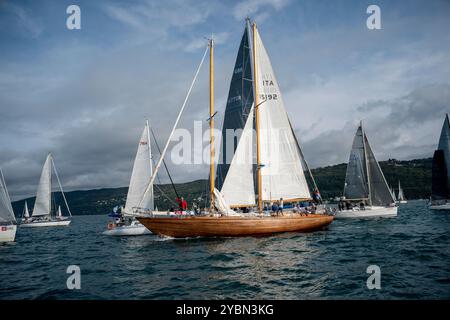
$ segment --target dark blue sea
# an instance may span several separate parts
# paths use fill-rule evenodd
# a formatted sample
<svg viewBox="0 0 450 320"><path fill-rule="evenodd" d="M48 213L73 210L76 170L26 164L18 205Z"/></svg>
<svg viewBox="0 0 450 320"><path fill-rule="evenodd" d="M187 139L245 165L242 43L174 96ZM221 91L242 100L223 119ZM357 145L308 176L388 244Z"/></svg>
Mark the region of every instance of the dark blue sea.
<svg viewBox="0 0 450 320"><path fill-rule="evenodd" d="M194 239L179 240L148 236L115 238L101 235L108 221L107 216L75 216L70 227L38 228L19 228L15 243L0 245L0 299L251 299L450 299L450 212L444 213L432 212L427 209L425 201L412 201L400 207L398 218L367 220L337 220L325 231L303 234L284 234L260 238ZM69 290L66 286L67 275L66 270L69 265L79 265L81 272L81 290ZM366 272L368 265L379 265L381 272L381 289L368 290L366 281L369 276Z"/></svg>

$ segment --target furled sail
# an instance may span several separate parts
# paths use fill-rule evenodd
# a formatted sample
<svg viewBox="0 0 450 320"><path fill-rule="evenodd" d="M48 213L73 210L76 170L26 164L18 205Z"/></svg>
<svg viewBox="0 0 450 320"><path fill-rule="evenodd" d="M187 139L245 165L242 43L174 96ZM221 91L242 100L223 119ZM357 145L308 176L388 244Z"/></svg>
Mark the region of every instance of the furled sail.
<svg viewBox="0 0 450 320"><path fill-rule="evenodd" d="M11 201L9 195L3 175L3 174L0 169L0 223L11 223L16 221L13 209L11 205Z"/></svg>
<svg viewBox="0 0 450 320"><path fill-rule="evenodd" d="M251 108L254 102L253 96L252 65L251 42L249 22L247 21L245 30L241 40L230 85L226 107L224 115L219 163L217 167L217 185L219 190L221 190L229 169L232 160L239 141L236 141L236 136L231 134L236 130L244 128ZM231 139L235 139L235 141L228 141Z"/></svg>
<svg viewBox="0 0 450 320"><path fill-rule="evenodd" d="M367 199L369 196L368 184L367 180L366 159L364 142L363 135L362 127L361 124L358 128L354 138L347 167L344 190L344 197L348 199Z"/></svg>
<svg viewBox="0 0 450 320"><path fill-rule="evenodd" d="M253 44L256 51L256 59L255 63L257 71L257 77L256 82L259 101L258 109L260 122L260 146L262 186L262 201L269 201L278 200L282 197L284 200L295 199L310 199L311 196L305 176L300 153L297 147L297 143L291 129L287 113L284 106L280 90L268 55L257 30L255 30L255 43Z"/></svg>
<svg viewBox="0 0 450 320"><path fill-rule="evenodd" d="M371 205L380 206L387 206L395 202L392 194L390 191L383 173L379 165L369 144L366 134L364 133L365 144L367 161L368 173L369 177L368 181L370 186L370 201Z"/></svg>
<svg viewBox="0 0 450 320"><path fill-rule="evenodd" d="M252 108L248 117L244 128L240 136L237 148L235 152L222 187L220 192L227 203L232 207L239 206L251 206L255 205L255 197L253 161L253 135L254 109Z"/></svg>
<svg viewBox="0 0 450 320"><path fill-rule="evenodd" d="M125 212L128 214L133 214L133 209L139 206L146 209L153 210L154 206L153 189L152 185L150 192L145 192L152 175L151 150L148 124L146 124L140 138L136 155L132 172L125 207Z"/></svg>
<svg viewBox="0 0 450 320"><path fill-rule="evenodd" d="M32 214L33 217L40 216L50 215L51 209L51 197L52 187L51 183L52 169L52 157L49 153L44 164L39 183L36 196L36 200L34 206Z"/></svg>

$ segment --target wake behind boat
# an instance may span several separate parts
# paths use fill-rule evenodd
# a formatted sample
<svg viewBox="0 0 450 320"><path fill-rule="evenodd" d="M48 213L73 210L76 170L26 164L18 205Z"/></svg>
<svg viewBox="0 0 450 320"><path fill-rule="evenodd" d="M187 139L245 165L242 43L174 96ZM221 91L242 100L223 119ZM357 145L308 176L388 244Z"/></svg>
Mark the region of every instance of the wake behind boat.
<svg viewBox="0 0 450 320"><path fill-rule="evenodd" d="M185 106L191 90L208 50L210 55L210 108L209 112L210 136L210 205L208 215L185 217L159 217L151 214L138 217L138 220L154 233L178 238L195 237L233 237L263 235L285 232L305 232L323 229L333 221L333 216L322 214L303 215L294 210L283 210L283 205L289 203L296 204L300 202L313 200L305 175L307 166L285 109L280 91L270 61L255 24L251 27L247 19L233 74L225 115L223 133L227 129L244 129L236 147L234 155L229 166L217 168L222 180L219 184L220 191L215 188L214 147L214 41L210 40L204 55L173 128L149 185L151 186ZM255 142L257 163L255 167L251 153ZM264 212L263 207L276 207L273 213ZM314 191L317 200L321 199L316 185ZM256 130L256 141L253 141L252 129ZM257 206L254 213L247 214L242 212L252 211ZM254 170L257 178L255 191Z"/></svg>
<svg viewBox="0 0 450 320"><path fill-rule="evenodd" d="M14 242L17 229L16 220L9 195L4 178L3 173L0 168L0 242Z"/></svg>
<svg viewBox="0 0 450 320"><path fill-rule="evenodd" d="M448 115L447 113L442 129L437 150L434 152L432 170L432 193L429 206L430 210L439 210L443 211L450 210L449 188L450 184L450 175L449 177L450 169L450 124Z"/></svg>
<svg viewBox="0 0 450 320"><path fill-rule="evenodd" d="M51 153L49 153L44 164L37 191L34 207L31 216L29 215L27 203L25 203L24 216L20 225L22 227L40 227L63 226L68 226L71 222L70 218L62 215L61 207L59 206L55 212L52 199L52 173L54 170L62 197L68 213L71 218L72 215L66 199Z"/></svg>
<svg viewBox="0 0 450 320"><path fill-rule="evenodd" d="M389 187L382 171L369 144L367 137L361 122L355 135L347 168L344 190L344 196L339 203L339 210L336 214L336 218L361 218L384 217L395 217L397 213L393 192Z"/></svg>

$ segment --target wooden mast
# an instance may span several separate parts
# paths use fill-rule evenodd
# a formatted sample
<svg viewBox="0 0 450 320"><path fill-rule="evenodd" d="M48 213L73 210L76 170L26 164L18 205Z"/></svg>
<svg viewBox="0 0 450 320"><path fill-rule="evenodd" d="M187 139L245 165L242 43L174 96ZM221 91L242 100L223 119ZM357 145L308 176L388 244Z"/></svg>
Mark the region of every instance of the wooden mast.
<svg viewBox="0 0 450 320"><path fill-rule="evenodd" d="M214 138L214 41L212 38L209 40L210 60L210 120L209 118L210 126L210 211L214 211L215 195L214 197L215 177L215 170L214 161L215 157Z"/></svg>
<svg viewBox="0 0 450 320"><path fill-rule="evenodd" d="M258 211L261 212L263 211L262 200L262 188L261 165L261 159L260 136L259 113L259 99L257 74L256 53L256 34L257 30L256 27L256 23L253 23L252 27L253 35L253 74L254 96L254 101L255 109L254 107L255 117L256 143L257 161L257 178L258 200Z"/></svg>

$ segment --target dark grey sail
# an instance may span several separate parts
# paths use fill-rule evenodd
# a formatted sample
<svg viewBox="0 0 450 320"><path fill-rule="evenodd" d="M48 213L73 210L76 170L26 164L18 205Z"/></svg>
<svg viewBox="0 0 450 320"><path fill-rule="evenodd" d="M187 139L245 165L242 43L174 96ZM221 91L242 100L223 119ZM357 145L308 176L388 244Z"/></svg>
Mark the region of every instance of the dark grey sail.
<svg viewBox="0 0 450 320"><path fill-rule="evenodd" d="M442 128L438 146L438 150L442 150L443 152L446 165L447 169L447 173L449 173L450 171L450 124L448 114L446 114L445 120ZM448 184L449 186L450 184L450 178L447 174Z"/></svg>
<svg viewBox="0 0 450 320"><path fill-rule="evenodd" d="M243 129L247 120L251 107L254 102L253 94L251 45L250 26L249 21L247 21L243 36L239 48L231 81L224 117L222 132L222 139L219 159L219 163L217 167L217 175L216 186L221 189L229 168L233 156L238 144L237 137L233 137L235 141L232 144L231 141L227 141L227 130L232 129L232 130ZM226 148L230 149L230 146L234 146L230 151Z"/></svg>
<svg viewBox="0 0 450 320"><path fill-rule="evenodd" d="M450 179L449 175L450 169L450 124L449 119L447 114L442 128L438 146L438 149L435 151L433 159L432 176L432 194L431 196L433 200L443 200L448 199L449 193Z"/></svg>
<svg viewBox="0 0 450 320"><path fill-rule="evenodd" d="M364 134L366 153L368 172L368 181L370 189L370 204L376 206L387 206L395 202L392 194L390 191L387 183L383 173L372 151L368 141L367 137L364 132Z"/></svg>
<svg viewBox="0 0 450 320"><path fill-rule="evenodd" d="M369 195L368 185L366 171L366 159L364 145L362 126L359 126L355 135L347 167L344 190L344 195L346 199L368 199Z"/></svg>
<svg viewBox="0 0 450 320"><path fill-rule="evenodd" d="M432 174L432 194L431 196L432 200L444 200L448 199L448 177L447 179L448 173L443 150L436 150L433 157Z"/></svg>

